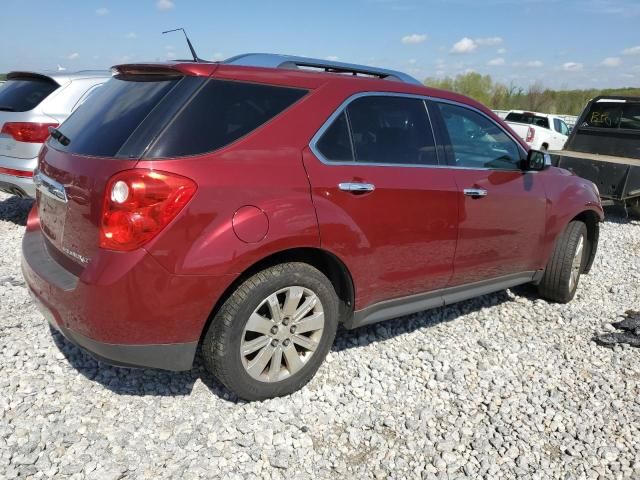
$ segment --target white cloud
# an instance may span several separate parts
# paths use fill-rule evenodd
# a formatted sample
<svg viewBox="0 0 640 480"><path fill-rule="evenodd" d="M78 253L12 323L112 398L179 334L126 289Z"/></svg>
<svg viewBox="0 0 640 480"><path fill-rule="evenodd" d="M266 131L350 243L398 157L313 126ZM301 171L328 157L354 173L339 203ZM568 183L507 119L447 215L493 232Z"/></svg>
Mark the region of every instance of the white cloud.
<svg viewBox="0 0 640 480"><path fill-rule="evenodd" d="M409 59L408 62L409 64L414 65L418 62L417 61L416 59Z"/></svg>
<svg viewBox="0 0 640 480"><path fill-rule="evenodd" d="M338 61L339 59L339 57L334 55L330 55L325 57L325 60L330 61Z"/></svg>
<svg viewBox="0 0 640 480"><path fill-rule="evenodd" d="M133 32L131 32L127 34L126 33L125 38L130 39L135 39L137 38L137 34Z"/></svg>
<svg viewBox="0 0 640 480"><path fill-rule="evenodd" d="M110 12L109 11L107 8L103 7L96 9L96 14L102 16L106 15Z"/></svg>
<svg viewBox="0 0 640 480"><path fill-rule="evenodd" d="M213 56L212 60L216 61L220 61L225 59L225 56L220 52L215 52L213 55Z"/></svg>
<svg viewBox="0 0 640 480"><path fill-rule="evenodd" d="M623 50L622 53L624 55L640 55L640 45L632 47Z"/></svg>
<svg viewBox="0 0 640 480"><path fill-rule="evenodd" d="M79 53L75 52L68 55L67 59L70 60L75 60L79 58L80 57Z"/></svg>
<svg viewBox="0 0 640 480"><path fill-rule="evenodd" d="M157 8L161 10L167 10L171 9L175 7L173 0L157 0L156 5Z"/></svg>
<svg viewBox="0 0 640 480"><path fill-rule="evenodd" d="M486 64L489 66L501 66L505 64L505 59L501 57L498 57L491 60Z"/></svg>
<svg viewBox="0 0 640 480"><path fill-rule="evenodd" d="M609 67L617 67L621 65L622 64L622 60L618 57L606 57L601 63L602 66Z"/></svg>
<svg viewBox="0 0 640 480"><path fill-rule="evenodd" d="M483 38L479 38L475 39L475 42L480 46L494 46L499 45L503 43L503 39L500 37L487 37Z"/></svg>
<svg viewBox="0 0 640 480"><path fill-rule="evenodd" d="M506 48L501 48L497 50L497 54L502 55L506 54L507 50Z"/></svg>
<svg viewBox="0 0 640 480"><path fill-rule="evenodd" d="M514 62L512 66L519 67L536 68L540 68L544 66L543 62L539 60L529 60L531 61L521 62Z"/></svg>
<svg viewBox="0 0 640 480"><path fill-rule="evenodd" d="M418 44L422 43L426 41L428 37L426 34L418 34L414 33L409 35L404 36L401 40L403 44Z"/></svg>
<svg viewBox="0 0 640 480"><path fill-rule="evenodd" d="M460 40L454 44L451 50L451 53L460 54L472 53L478 48L478 44L470 38L465 37Z"/></svg>
<svg viewBox="0 0 640 480"><path fill-rule="evenodd" d="M562 65L562 68L564 71L573 72L581 71L583 68L583 64L574 62L567 62Z"/></svg>

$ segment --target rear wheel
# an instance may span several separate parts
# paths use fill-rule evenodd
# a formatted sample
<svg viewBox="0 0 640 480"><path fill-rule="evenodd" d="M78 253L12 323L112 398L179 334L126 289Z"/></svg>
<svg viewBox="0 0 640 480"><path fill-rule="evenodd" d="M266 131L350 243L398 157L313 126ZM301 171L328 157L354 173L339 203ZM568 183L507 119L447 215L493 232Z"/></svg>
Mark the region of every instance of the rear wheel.
<svg viewBox="0 0 640 480"><path fill-rule="evenodd" d="M589 249L586 225L579 221L571 221L557 241L550 259L545 269L543 277L538 287L540 293L543 298L560 303L567 303L573 299L578 285L580 276L583 271Z"/></svg>
<svg viewBox="0 0 640 480"><path fill-rule="evenodd" d="M203 341L203 355L206 367L228 388L242 398L249 400L258 400L285 395L300 389L313 377L329 351L334 339L338 321L338 299L331 283L320 271L304 263L287 263L272 267L256 274L244 282L226 301L215 316Z"/></svg>

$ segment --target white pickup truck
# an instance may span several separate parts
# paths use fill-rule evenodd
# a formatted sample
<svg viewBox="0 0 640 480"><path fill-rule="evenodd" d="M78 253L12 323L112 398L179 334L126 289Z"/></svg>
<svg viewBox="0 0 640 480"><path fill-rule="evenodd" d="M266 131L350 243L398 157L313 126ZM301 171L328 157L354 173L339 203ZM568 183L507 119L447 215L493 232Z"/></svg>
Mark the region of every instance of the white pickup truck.
<svg viewBox="0 0 640 480"><path fill-rule="evenodd" d="M505 116L505 121L532 149L541 150L561 150L568 138L570 130L564 121L560 118L553 115L535 112L530 112L518 110L512 110Z"/></svg>

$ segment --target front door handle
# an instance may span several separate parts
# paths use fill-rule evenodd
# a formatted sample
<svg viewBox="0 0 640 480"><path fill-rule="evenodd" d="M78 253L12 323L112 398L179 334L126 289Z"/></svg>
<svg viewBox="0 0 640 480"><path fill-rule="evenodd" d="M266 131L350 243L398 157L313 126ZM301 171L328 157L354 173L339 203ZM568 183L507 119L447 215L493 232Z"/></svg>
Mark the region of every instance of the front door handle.
<svg viewBox="0 0 640 480"><path fill-rule="evenodd" d="M338 188L342 191L354 193L362 193L371 192L375 190L375 185L369 183L351 182L347 182L338 184Z"/></svg>
<svg viewBox="0 0 640 480"><path fill-rule="evenodd" d="M486 197L488 194L487 190L478 188L470 188L468 189L464 189L463 192L465 196L468 196L474 198L479 198Z"/></svg>

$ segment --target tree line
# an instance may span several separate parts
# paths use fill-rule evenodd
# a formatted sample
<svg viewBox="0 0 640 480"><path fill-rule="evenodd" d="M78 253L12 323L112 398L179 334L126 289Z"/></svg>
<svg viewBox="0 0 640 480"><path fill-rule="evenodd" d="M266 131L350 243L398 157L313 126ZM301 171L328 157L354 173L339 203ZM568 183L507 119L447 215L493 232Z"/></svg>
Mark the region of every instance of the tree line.
<svg viewBox="0 0 640 480"><path fill-rule="evenodd" d="M495 81L488 75L482 75L475 72L471 72L454 77L436 78L427 78L424 83L428 86L456 92L470 97L496 110L507 110L516 109L570 115L579 115L589 100L599 95L607 95L640 96L640 88L569 90L553 90L545 87L540 83L534 83L526 89L512 84L508 85Z"/></svg>

